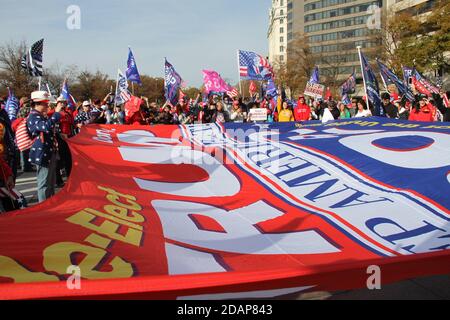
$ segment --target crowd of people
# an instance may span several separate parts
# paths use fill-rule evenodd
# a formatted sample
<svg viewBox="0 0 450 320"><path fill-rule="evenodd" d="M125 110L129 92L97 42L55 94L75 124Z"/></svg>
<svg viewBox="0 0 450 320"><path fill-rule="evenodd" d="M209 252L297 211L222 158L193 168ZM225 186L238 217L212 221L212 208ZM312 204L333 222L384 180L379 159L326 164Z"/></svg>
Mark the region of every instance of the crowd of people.
<svg viewBox="0 0 450 320"><path fill-rule="evenodd" d="M114 94L108 94L103 100L85 101L72 107L64 97L52 98L49 93L41 91L31 93L31 98L21 97L18 118L11 122L5 108L5 99L0 100L0 168L1 172L0 189L7 191L0 195L0 212L18 209L18 206L27 206L23 201L19 204L4 198L14 189L18 169L27 172L36 172L37 177L38 201L42 202L54 195L56 187L62 187L64 183L63 175L70 176L72 161L67 140L79 133L82 127L91 124L133 125L180 124L222 123L231 122L243 123L262 122L261 118L255 119L254 109L266 109L267 119L263 122L299 122L317 120L325 122L333 120L370 117L375 113L371 104L367 104L364 98L354 98L349 105L332 99L324 100L315 100L301 96L295 101L287 99L260 98L256 95L246 99L217 95L210 95L207 100L201 100L201 94L194 100L182 95L177 105L151 103L145 98L140 99L139 111L133 113L125 112L125 105L114 105ZM401 98L397 94L382 93L383 110L388 118L423 122L450 121L450 109L448 105L450 94L442 91L431 98L425 95L417 95L414 103ZM28 148L17 147L28 144Z"/></svg>

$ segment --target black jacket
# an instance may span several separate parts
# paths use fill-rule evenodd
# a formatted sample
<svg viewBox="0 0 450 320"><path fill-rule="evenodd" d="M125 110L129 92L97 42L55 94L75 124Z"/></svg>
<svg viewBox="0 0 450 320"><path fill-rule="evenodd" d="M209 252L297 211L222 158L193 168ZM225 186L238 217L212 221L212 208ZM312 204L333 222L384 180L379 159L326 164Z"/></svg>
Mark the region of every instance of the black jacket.
<svg viewBox="0 0 450 320"><path fill-rule="evenodd" d="M391 103L390 102L387 106L383 106L385 110L386 115L390 118L393 119L398 119L399 117L398 108L394 105Z"/></svg>

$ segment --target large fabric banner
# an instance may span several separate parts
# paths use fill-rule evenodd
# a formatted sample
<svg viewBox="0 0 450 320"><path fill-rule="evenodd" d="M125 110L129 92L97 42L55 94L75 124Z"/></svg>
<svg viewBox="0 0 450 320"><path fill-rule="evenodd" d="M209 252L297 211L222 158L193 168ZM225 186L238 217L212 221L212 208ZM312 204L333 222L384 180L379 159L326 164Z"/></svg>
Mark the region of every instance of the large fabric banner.
<svg viewBox="0 0 450 320"><path fill-rule="evenodd" d="M106 298L203 299L264 298L304 291L326 291L365 288L372 271L378 267L384 284L420 276L450 273L450 152L450 127L442 124L410 123L377 118L362 120L340 121L327 124L244 124L136 127L124 126L88 126L70 142L74 165L72 175L64 189L49 201L24 211L0 215L0 299L65 298ZM82 278L76 287L76 275Z"/></svg>

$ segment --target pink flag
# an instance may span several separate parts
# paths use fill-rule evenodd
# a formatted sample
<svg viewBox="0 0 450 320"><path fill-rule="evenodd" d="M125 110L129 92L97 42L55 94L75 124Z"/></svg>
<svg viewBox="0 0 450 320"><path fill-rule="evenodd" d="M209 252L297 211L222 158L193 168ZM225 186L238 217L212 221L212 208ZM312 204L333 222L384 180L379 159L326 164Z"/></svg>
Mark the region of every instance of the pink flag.
<svg viewBox="0 0 450 320"><path fill-rule="evenodd" d="M226 92L232 90L229 85L225 82L217 72L210 70L203 70L203 76L204 80L205 90L207 93L212 92Z"/></svg>

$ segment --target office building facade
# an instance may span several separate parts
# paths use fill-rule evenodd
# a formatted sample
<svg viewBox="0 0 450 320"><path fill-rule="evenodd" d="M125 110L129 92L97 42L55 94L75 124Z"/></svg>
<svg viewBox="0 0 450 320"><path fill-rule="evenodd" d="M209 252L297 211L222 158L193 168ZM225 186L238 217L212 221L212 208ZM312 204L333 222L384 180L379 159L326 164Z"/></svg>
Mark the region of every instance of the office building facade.
<svg viewBox="0 0 450 320"><path fill-rule="evenodd" d="M340 80L344 80L354 72L361 75L359 58L356 47L360 46L366 51L372 51L381 45L379 29L382 23L376 19L381 19L384 1L378 0L289 0L287 4L287 31L288 47L293 46L297 38L304 38L316 63L320 68L321 76L328 77L334 77Z"/></svg>
<svg viewBox="0 0 450 320"><path fill-rule="evenodd" d="M287 0L272 0L272 7L270 8L269 17L268 39L269 43L269 61L272 66L276 67L285 63L287 59Z"/></svg>

